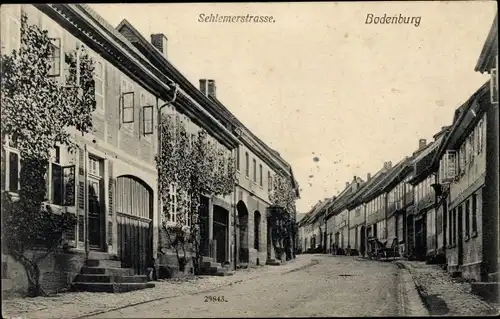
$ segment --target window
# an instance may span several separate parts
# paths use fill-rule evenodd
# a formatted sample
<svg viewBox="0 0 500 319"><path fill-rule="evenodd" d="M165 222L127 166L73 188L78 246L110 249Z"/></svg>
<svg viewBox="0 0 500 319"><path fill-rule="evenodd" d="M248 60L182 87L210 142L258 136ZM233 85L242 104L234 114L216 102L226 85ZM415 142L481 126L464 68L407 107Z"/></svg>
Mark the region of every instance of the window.
<svg viewBox="0 0 500 319"><path fill-rule="evenodd" d="M20 28L20 5L3 5L1 10L2 12L2 22L7 20L7 23L2 23L1 33L2 45L2 53L10 54L12 50L18 50L20 46Z"/></svg>
<svg viewBox="0 0 500 319"><path fill-rule="evenodd" d="M239 148L237 148L236 151L236 168L239 172L240 168L240 155Z"/></svg>
<svg viewBox="0 0 500 319"><path fill-rule="evenodd" d="M463 143L460 148L459 151L459 170L462 175L465 171L465 167L467 163L466 154L466 150L465 143Z"/></svg>
<svg viewBox="0 0 500 319"><path fill-rule="evenodd" d="M12 152L9 152L9 191L12 192L17 193L19 190L19 183L20 163L20 159L18 154L14 152L10 151Z"/></svg>
<svg viewBox="0 0 500 319"><path fill-rule="evenodd" d="M144 134L145 136L153 134L153 106L144 106L143 109L143 124ZM191 137L190 139L190 145L191 143ZM192 135L193 134L189 135L192 136Z"/></svg>
<svg viewBox="0 0 500 319"><path fill-rule="evenodd" d="M121 88L122 95L121 102L121 107L122 123L126 124L134 122L134 97L133 86L127 81L123 79L122 81Z"/></svg>
<svg viewBox="0 0 500 319"><path fill-rule="evenodd" d="M484 125L483 120L480 120L478 124L478 149L478 153L481 153L483 149L484 143Z"/></svg>
<svg viewBox="0 0 500 319"><path fill-rule="evenodd" d="M256 160L254 159L252 160L253 166L253 181L256 182L257 180L257 175Z"/></svg>
<svg viewBox="0 0 500 319"><path fill-rule="evenodd" d="M496 67L491 69L490 74L491 74L490 85L490 100L492 104L498 104L499 102L499 94L498 73L498 54L496 57Z"/></svg>
<svg viewBox="0 0 500 319"><path fill-rule="evenodd" d="M465 236L468 237L470 236L470 203L469 199L467 199L465 205Z"/></svg>
<svg viewBox="0 0 500 319"><path fill-rule="evenodd" d="M261 163L259 166L259 184L262 188L263 184L263 168Z"/></svg>
<svg viewBox="0 0 500 319"><path fill-rule="evenodd" d="M477 194L473 194L472 197L472 232L475 232L477 235Z"/></svg>
<svg viewBox="0 0 500 319"><path fill-rule="evenodd" d="M99 164L100 164L98 159L91 157L89 157L88 164L88 170L89 174L97 176L100 176L100 169Z"/></svg>
<svg viewBox="0 0 500 319"><path fill-rule="evenodd" d="M51 68L50 66L49 76L54 77L59 77L61 74L61 38L51 38L52 43L51 46Z"/></svg>
<svg viewBox="0 0 500 319"><path fill-rule="evenodd" d="M142 109L143 135L146 136L153 134L153 106L146 92L141 92L140 96Z"/></svg>
<svg viewBox="0 0 500 319"><path fill-rule="evenodd" d="M96 58L94 74L95 91L96 109L100 113L104 113L105 109L105 102L104 98L105 90L105 65L101 59Z"/></svg>
<svg viewBox="0 0 500 319"><path fill-rule="evenodd" d="M268 171L268 190L272 190L272 178L271 173L272 172Z"/></svg>
<svg viewBox="0 0 500 319"><path fill-rule="evenodd" d="M170 190L169 195L170 199L169 206L170 204L168 215L168 221L176 223L177 207L177 200L176 187L173 183L170 187Z"/></svg>
<svg viewBox="0 0 500 319"><path fill-rule="evenodd" d="M248 177L249 177L249 156L248 152L245 152L245 176Z"/></svg>

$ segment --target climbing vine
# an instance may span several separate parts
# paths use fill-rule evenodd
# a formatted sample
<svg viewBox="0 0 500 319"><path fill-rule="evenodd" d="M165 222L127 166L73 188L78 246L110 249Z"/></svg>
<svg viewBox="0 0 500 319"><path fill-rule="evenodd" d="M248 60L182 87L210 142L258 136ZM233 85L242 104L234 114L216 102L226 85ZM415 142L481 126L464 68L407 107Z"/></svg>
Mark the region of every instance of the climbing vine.
<svg viewBox="0 0 500 319"><path fill-rule="evenodd" d="M161 141L161 151L156 158L156 163L158 171L159 193L163 203L163 227L165 231L167 243L176 253L180 269L183 270L188 262L188 252L194 252L192 259L195 273L199 273L201 268L200 226L199 215L201 196L224 196L232 194L236 180L236 172L233 158L217 147L215 142L210 141L205 130L201 130L196 134L187 133L185 126L178 116L162 115L160 123ZM171 202L175 195L176 205ZM175 194L171 193L175 187Z"/></svg>
<svg viewBox="0 0 500 319"><path fill-rule="evenodd" d="M75 226L76 219L73 214L54 214L48 205L43 205L46 192L46 175L51 149L58 144L67 146L70 151L74 150L75 145L67 128L74 127L84 134L92 128L91 114L95 108L93 73L93 61L84 52L76 59L77 51L67 54L65 62L69 64L66 82L62 85L52 74L54 44L48 33L37 26L28 24L27 17L24 13L21 18L21 47L1 56L1 135L3 144L9 138L10 144L18 149L21 160L19 199L13 200L7 192L2 194L2 218L3 224L2 241L7 253L24 266L28 279L28 295L35 296L45 294L40 285L40 273L38 263L61 245L65 231Z"/></svg>
<svg viewBox="0 0 500 319"><path fill-rule="evenodd" d="M295 216L295 208L296 194L291 179L277 174L273 178L273 186L269 193L269 197L273 205L270 210L271 236L273 245L276 253L279 259L287 258L285 259L291 259L294 254L293 250L296 231L294 216Z"/></svg>

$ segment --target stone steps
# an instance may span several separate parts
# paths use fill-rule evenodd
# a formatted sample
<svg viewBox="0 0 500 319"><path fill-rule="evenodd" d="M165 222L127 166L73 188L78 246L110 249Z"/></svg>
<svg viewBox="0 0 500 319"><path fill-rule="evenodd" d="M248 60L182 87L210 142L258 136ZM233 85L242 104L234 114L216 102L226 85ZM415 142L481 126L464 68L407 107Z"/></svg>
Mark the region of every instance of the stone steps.
<svg viewBox="0 0 500 319"><path fill-rule="evenodd" d="M111 283L97 282L99 283L93 282L77 282L73 284L73 290L76 291L99 292L116 293L121 293L131 291L138 290L155 287L154 283L147 283L149 282L141 283Z"/></svg>
<svg viewBox="0 0 500 319"><path fill-rule="evenodd" d="M233 273L229 271L226 267L224 267L218 262L214 262L212 258L208 257L203 257L202 264L202 271L204 275L219 276L229 276L233 275Z"/></svg>
<svg viewBox="0 0 500 319"><path fill-rule="evenodd" d="M108 283L143 283L148 281L148 277L145 275L120 276L103 274L80 274L75 277L75 282L92 282L99 283L97 282Z"/></svg>
<svg viewBox="0 0 500 319"><path fill-rule="evenodd" d="M269 259L266 261L266 265L278 266L281 265L281 262L277 260L273 259Z"/></svg>
<svg viewBox="0 0 500 319"><path fill-rule="evenodd" d="M75 277L72 286L73 291L103 292L114 293L118 293L155 287L154 283L149 283L147 275L135 275L134 270L130 268L122 268L120 260L102 252L90 252L89 258L81 269L80 274Z"/></svg>

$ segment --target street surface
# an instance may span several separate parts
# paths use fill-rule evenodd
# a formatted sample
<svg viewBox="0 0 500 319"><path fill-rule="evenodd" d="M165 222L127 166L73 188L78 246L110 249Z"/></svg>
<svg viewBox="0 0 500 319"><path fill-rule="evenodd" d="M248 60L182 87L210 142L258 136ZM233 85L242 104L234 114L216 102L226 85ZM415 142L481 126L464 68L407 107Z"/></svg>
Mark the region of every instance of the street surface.
<svg viewBox="0 0 500 319"><path fill-rule="evenodd" d="M404 315L403 307L406 299L401 283L403 270L393 263L363 260L351 257L341 256L316 255L317 263L280 274L270 274L216 289L209 293L185 295L146 303L94 316L87 318L158 317L256 317L317 316L397 316Z"/></svg>

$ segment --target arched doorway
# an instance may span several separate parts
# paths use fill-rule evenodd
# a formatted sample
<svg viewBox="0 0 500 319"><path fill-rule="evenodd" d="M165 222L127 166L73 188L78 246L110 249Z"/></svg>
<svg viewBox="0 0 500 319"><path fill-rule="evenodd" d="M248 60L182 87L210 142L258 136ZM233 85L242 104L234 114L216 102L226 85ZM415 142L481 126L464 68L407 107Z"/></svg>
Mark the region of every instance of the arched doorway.
<svg viewBox="0 0 500 319"><path fill-rule="evenodd" d="M255 211L254 214L254 249L257 249L255 250L260 251L261 247L260 239L261 233L261 215L259 211Z"/></svg>
<svg viewBox="0 0 500 319"><path fill-rule="evenodd" d="M213 238L215 241L216 251L215 258L217 262L222 263L228 261L228 238L229 234L228 230L229 218L229 212L221 206L214 205L213 210Z"/></svg>
<svg viewBox="0 0 500 319"><path fill-rule="evenodd" d="M122 262L122 266L128 268L133 268L136 274L145 274L152 260L152 229L153 207L153 191L146 183L137 177L129 175L121 176L116 179L116 207L118 246L118 254Z"/></svg>
<svg viewBox="0 0 500 319"><path fill-rule="evenodd" d="M248 211L245 204L240 200L237 205L238 218L239 230L239 252L238 254L239 258L239 262L244 262L248 263L249 259L248 240Z"/></svg>

